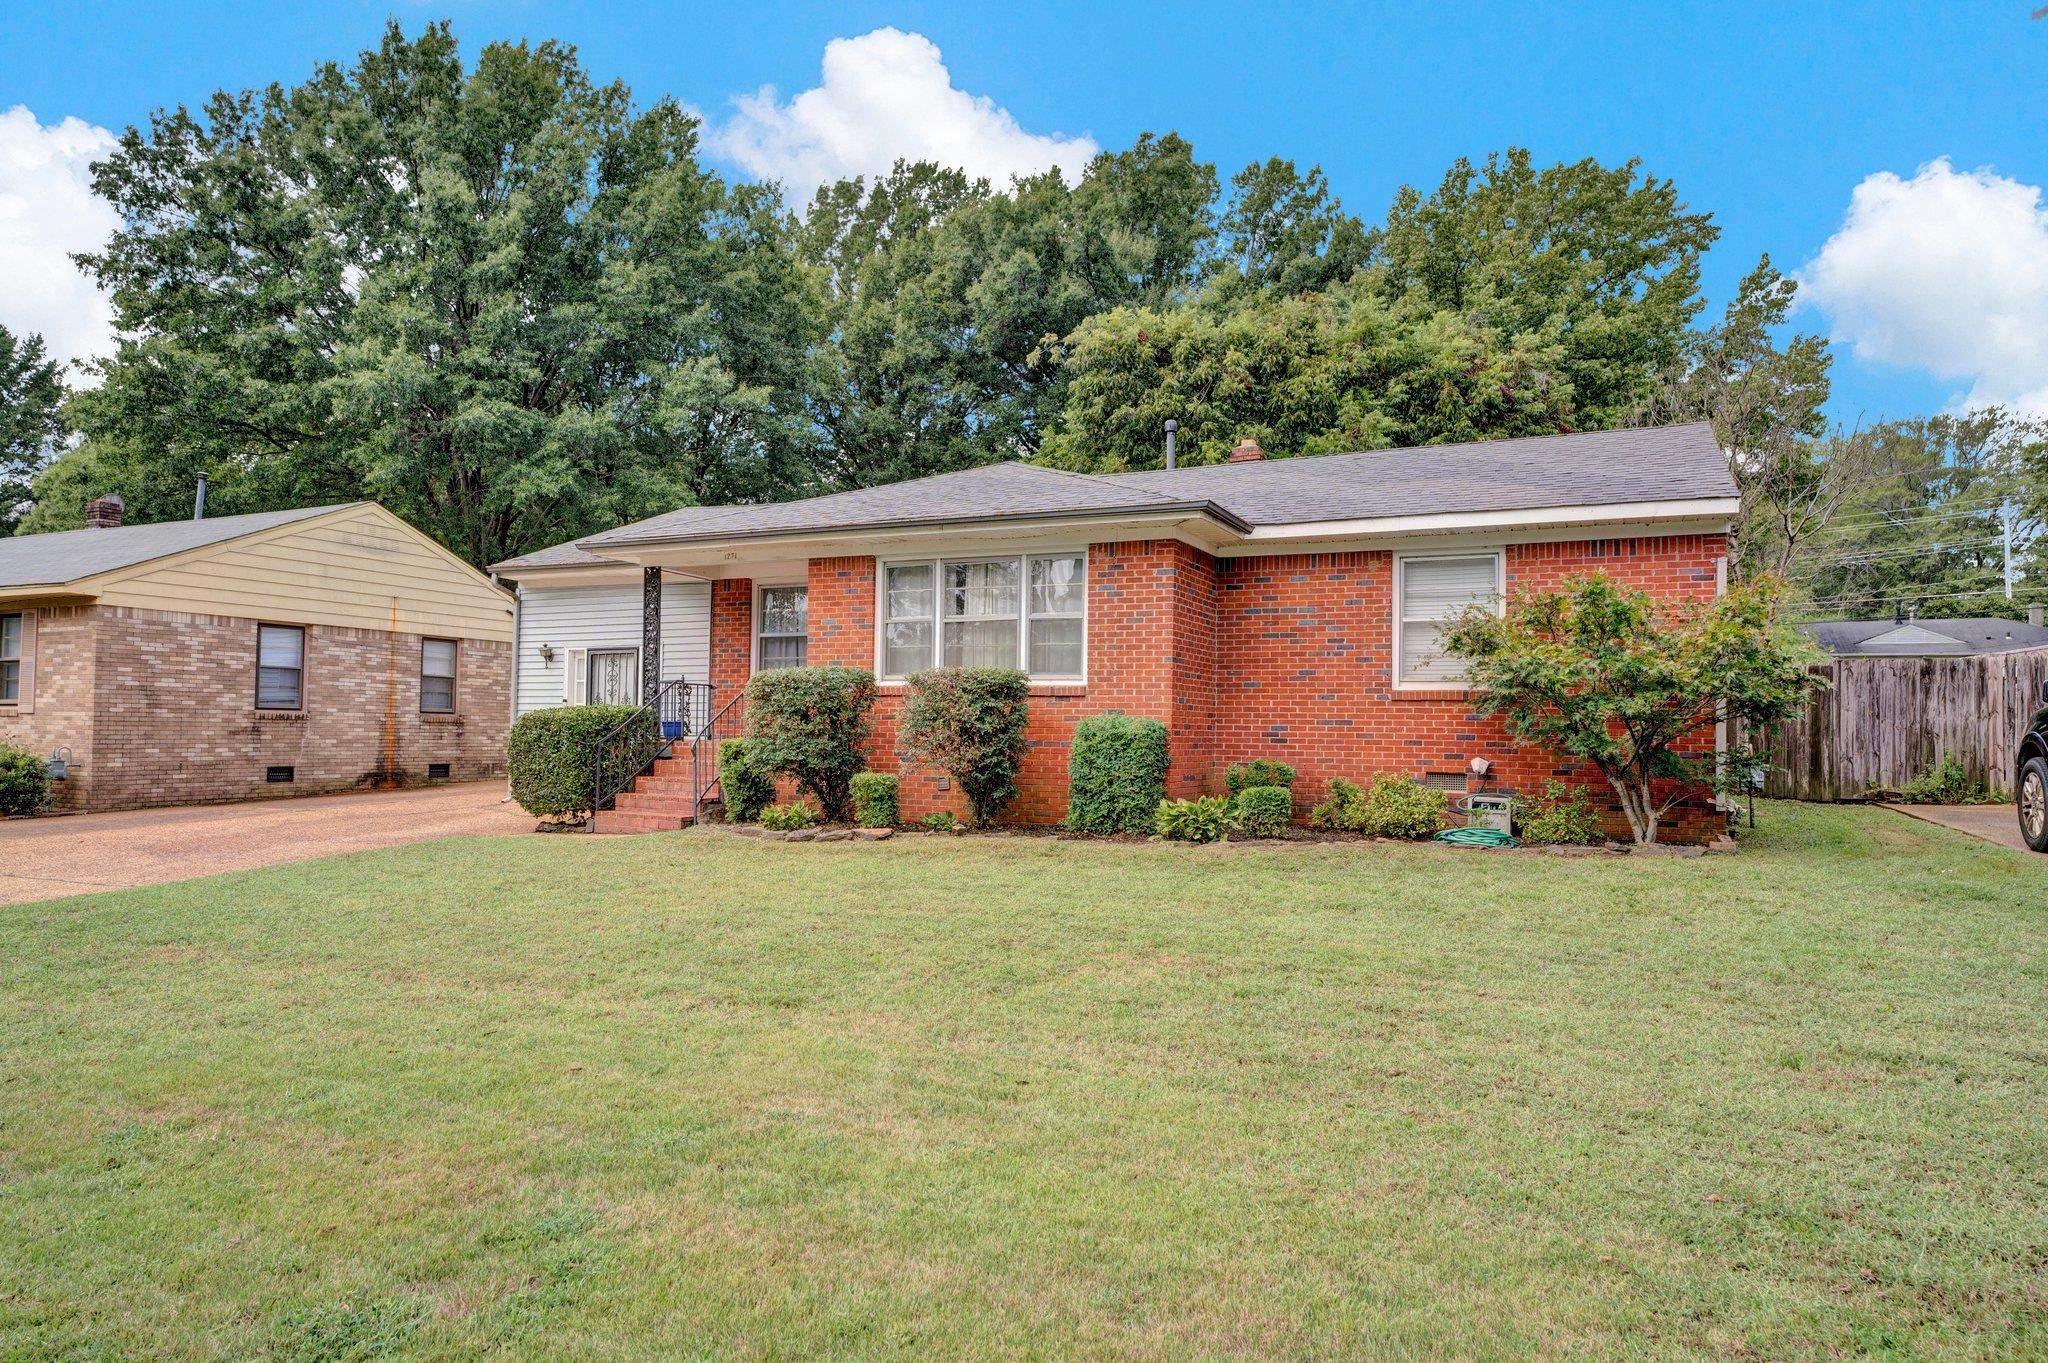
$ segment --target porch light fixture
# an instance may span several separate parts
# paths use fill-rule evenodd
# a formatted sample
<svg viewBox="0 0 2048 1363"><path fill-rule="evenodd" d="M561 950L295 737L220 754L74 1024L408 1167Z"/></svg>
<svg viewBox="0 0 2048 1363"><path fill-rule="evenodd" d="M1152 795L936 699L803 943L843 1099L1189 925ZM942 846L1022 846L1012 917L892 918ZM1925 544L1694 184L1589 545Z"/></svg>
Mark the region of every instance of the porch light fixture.
<svg viewBox="0 0 2048 1363"><path fill-rule="evenodd" d="M50 778L55 781L62 781L67 779L73 756L72 750L67 746L59 746L53 752L47 763Z"/></svg>
<svg viewBox="0 0 2048 1363"><path fill-rule="evenodd" d="M539 655L544 664L552 664L555 657L555 647L549 643L541 643L538 649Z"/></svg>

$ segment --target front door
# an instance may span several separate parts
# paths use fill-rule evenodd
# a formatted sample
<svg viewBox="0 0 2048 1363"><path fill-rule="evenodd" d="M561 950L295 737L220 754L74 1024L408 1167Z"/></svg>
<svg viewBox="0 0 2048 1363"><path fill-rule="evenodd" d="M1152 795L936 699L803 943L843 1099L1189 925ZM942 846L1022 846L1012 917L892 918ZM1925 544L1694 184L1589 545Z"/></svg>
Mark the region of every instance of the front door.
<svg viewBox="0 0 2048 1363"><path fill-rule="evenodd" d="M596 705L633 705L638 703L639 675L639 655L637 649L619 650L593 650L589 655L588 703Z"/></svg>

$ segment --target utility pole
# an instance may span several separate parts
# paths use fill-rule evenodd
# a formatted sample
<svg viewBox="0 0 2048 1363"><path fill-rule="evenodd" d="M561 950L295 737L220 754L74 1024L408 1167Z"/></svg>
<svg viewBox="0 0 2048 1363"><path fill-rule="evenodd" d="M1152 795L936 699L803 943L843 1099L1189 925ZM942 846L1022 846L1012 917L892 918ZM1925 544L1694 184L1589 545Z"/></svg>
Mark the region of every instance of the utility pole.
<svg viewBox="0 0 2048 1363"><path fill-rule="evenodd" d="M2013 548L2014 519L2012 502L2007 499L2002 508L2003 583L2005 599L2010 602L2014 595L2014 574L2012 553Z"/></svg>

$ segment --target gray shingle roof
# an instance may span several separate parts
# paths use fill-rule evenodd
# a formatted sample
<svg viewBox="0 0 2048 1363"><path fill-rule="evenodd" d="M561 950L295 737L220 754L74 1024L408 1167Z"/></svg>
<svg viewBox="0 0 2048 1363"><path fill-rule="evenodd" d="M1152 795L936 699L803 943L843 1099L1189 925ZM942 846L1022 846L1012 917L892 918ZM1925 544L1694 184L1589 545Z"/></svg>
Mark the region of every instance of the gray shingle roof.
<svg viewBox="0 0 2048 1363"><path fill-rule="evenodd" d="M865 489L769 505L685 508L577 541L584 552L655 541L687 541L1067 515L1186 511L1205 512L1237 528L1373 518L1735 497L1737 491L1709 424L1669 426L1215 465L1113 475L1083 475L1012 462ZM540 566L529 557L503 566Z"/></svg>
<svg viewBox="0 0 2048 1363"><path fill-rule="evenodd" d="M1211 499L1252 525L1287 525L1323 521L1727 497L1738 495L1724 454L1707 423L1582 433L1300 458L1276 459L1117 475L1119 484Z"/></svg>
<svg viewBox="0 0 2048 1363"><path fill-rule="evenodd" d="M781 503L746 506L684 508L578 541L583 549L601 552L607 546L659 540L723 539L787 532L842 530L1079 514L1203 509L1206 498L1126 485L1120 481L1013 462L974 468L882 486Z"/></svg>
<svg viewBox="0 0 2048 1363"><path fill-rule="evenodd" d="M326 514L351 503L310 508L97 529L84 529L0 538L0 588L62 584Z"/></svg>
<svg viewBox="0 0 2048 1363"><path fill-rule="evenodd" d="M2000 652L2048 646L2048 628L2000 618L1913 619L1902 623L1890 618L1877 620L1820 621L1802 624L1797 627L1828 653L1837 655L1898 656L1935 656Z"/></svg>
<svg viewBox="0 0 2048 1363"><path fill-rule="evenodd" d="M537 550L530 553L490 564L488 572L516 574L519 570L537 568L597 566L629 566L579 548L576 542L571 541Z"/></svg>

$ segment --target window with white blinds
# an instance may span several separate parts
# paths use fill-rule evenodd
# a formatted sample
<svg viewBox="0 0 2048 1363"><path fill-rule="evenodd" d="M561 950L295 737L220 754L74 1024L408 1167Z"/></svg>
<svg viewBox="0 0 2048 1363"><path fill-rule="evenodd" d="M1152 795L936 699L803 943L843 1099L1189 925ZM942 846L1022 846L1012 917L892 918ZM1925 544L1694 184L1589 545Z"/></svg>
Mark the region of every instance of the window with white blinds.
<svg viewBox="0 0 2048 1363"><path fill-rule="evenodd" d="M1442 641L1451 620L1472 605L1500 609L1501 554L1495 553L1432 556L1404 556L1397 561L1397 684L1412 686L1455 686L1464 679L1463 661L1445 651Z"/></svg>
<svg viewBox="0 0 2048 1363"><path fill-rule="evenodd" d="M880 670L885 678L900 679L937 666L1019 668L1039 679L1079 680L1084 670L1086 555L1078 552L884 564L879 585Z"/></svg>

